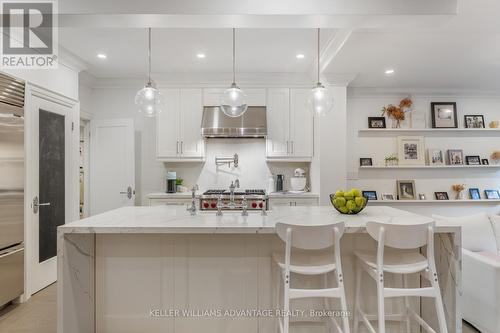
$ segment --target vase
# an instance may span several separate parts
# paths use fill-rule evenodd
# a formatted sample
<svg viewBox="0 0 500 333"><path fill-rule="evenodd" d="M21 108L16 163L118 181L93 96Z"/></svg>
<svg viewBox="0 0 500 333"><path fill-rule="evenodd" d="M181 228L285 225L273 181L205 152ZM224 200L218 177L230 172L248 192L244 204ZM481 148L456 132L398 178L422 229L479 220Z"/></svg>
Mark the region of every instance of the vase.
<svg viewBox="0 0 500 333"><path fill-rule="evenodd" d="M401 128L401 120L393 119L392 120L392 128Z"/></svg>
<svg viewBox="0 0 500 333"><path fill-rule="evenodd" d="M459 191L461 192L456 192L456 194L455 199L458 200L464 200L465 198L464 191Z"/></svg>

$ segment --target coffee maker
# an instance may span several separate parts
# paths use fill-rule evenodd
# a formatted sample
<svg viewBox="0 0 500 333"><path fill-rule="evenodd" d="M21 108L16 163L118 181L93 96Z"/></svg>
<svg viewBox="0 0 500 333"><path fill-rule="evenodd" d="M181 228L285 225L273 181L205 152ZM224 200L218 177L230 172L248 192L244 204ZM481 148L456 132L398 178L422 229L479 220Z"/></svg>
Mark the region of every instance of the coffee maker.
<svg viewBox="0 0 500 333"><path fill-rule="evenodd" d="M177 191L177 187L176 183L177 179L176 172L167 172L167 193L176 193Z"/></svg>

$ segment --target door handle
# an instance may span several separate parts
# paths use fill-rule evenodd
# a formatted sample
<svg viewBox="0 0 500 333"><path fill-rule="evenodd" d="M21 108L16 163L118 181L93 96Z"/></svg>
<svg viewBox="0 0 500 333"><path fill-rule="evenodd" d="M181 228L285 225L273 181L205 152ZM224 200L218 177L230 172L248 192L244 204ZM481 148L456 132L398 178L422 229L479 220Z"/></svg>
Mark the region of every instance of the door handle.
<svg viewBox="0 0 500 333"><path fill-rule="evenodd" d="M126 194L128 199L131 199L133 194L133 191L130 185L129 187L128 185L127 190L126 192L120 192L120 194Z"/></svg>
<svg viewBox="0 0 500 333"><path fill-rule="evenodd" d="M40 205L41 206L49 206L52 204L50 203L39 203L38 195L33 198L32 209L33 207L33 213L36 214L38 213Z"/></svg>
<svg viewBox="0 0 500 333"><path fill-rule="evenodd" d="M289 153L289 141L286 141L286 149L288 155Z"/></svg>
<svg viewBox="0 0 500 333"><path fill-rule="evenodd" d="M294 154L294 141L291 141L291 154Z"/></svg>
<svg viewBox="0 0 500 333"><path fill-rule="evenodd" d="M177 141L176 146L176 154L179 154L179 141Z"/></svg>
<svg viewBox="0 0 500 333"><path fill-rule="evenodd" d="M183 142L182 140L180 144L181 149L180 150L182 155L183 153Z"/></svg>

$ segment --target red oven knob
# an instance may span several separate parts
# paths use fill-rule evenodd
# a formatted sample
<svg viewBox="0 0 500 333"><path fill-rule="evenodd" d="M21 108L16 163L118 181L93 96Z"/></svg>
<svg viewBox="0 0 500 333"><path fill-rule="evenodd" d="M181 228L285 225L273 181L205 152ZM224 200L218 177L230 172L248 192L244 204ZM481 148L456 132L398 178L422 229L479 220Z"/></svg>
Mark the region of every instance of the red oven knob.
<svg viewBox="0 0 500 333"><path fill-rule="evenodd" d="M256 208L257 207L257 203L253 202L252 204L252 208Z"/></svg>
<svg viewBox="0 0 500 333"><path fill-rule="evenodd" d="M263 202L259 203L259 208L262 208L263 207L263 203L261 203Z"/></svg>
<svg viewBox="0 0 500 333"><path fill-rule="evenodd" d="M211 208L216 208L217 206L217 204L215 203L211 203Z"/></svg>
<svg viewBox="0 0 500 333"><path fill-rule="evenodd" d="M205 207L203 208L209 208L209 203L208 202L204 202L203 206Z"/></svg>

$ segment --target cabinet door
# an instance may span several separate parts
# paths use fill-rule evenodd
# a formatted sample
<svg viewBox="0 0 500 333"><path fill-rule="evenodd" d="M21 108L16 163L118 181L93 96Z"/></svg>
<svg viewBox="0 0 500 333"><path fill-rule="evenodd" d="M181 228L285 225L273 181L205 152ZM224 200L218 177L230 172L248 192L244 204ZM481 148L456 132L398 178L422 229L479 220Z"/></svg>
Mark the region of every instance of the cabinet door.
<svg viewBox="0 0 500 333"><path fill-rule="evenodd" d="M247 105L250 106L266 106L266 91L265 89L253 88L242 88L247 96Z"/></svg>
<svg viewBox="0 0 500 333"><path fill-rule="evenodd" d="M182 157L191 158L200 158L204 156L204 141L201 135L201 125L203 108L202 101L202 89L180 89L180 126L181 130L180 141L180 148Z"/></svg>
<svg viewBox="0 0 500 333"><path fill-rule="evenodd" d="M206 106L219 106L220 104L220 98L223 93L225 90L225 88L205 88L207 89L203 89L203 105Z"/></svg>
<svg viewBox="0 0 500 333"><path fill-rule="evenodd" d="M289 111L290 102L289 89L285 88L274 88L268 90L267 99L267 120L268 132L266 144L267 157L288 157L289 149L288 145L289 139Z"/></svg>
<svg viewBox="0 0 500 333"><path fill-rule="evenodd" d="M313 115L308 107L307 102L309 95L310 89L290 89L290 154L295 158L312 158L313 154Z"/></svg>
<svg viewBox="0 0 500 333"><path fill-rule="evenodd" d="M165 109L158 115L156 120L157 124L156 130L157 146L157 156L159 159L170 158L175 158L179 157L179 110L180 102L179 104L180 93L179 89L166 89L161 91L163 92L165 99Z"/></svg>

